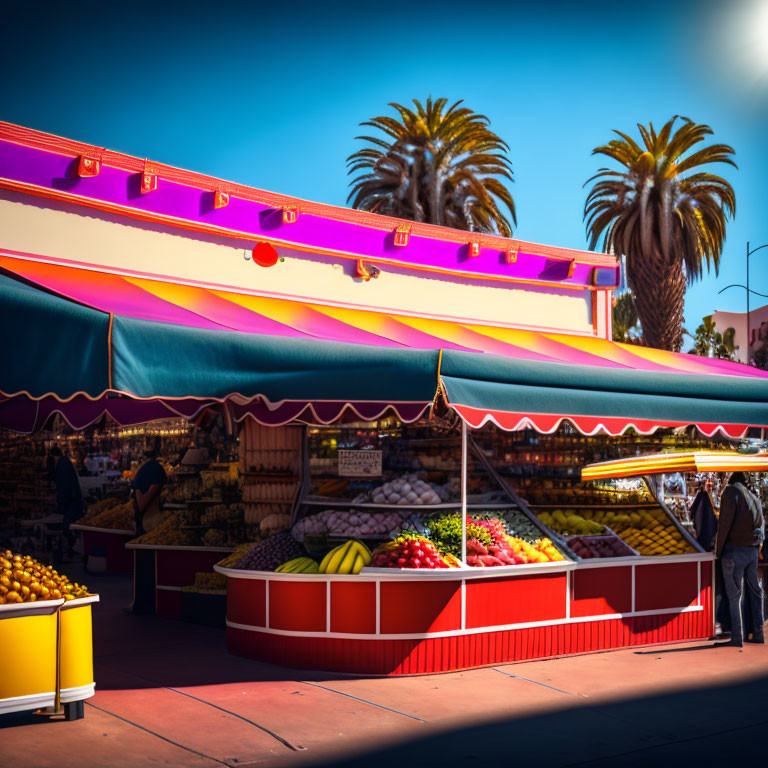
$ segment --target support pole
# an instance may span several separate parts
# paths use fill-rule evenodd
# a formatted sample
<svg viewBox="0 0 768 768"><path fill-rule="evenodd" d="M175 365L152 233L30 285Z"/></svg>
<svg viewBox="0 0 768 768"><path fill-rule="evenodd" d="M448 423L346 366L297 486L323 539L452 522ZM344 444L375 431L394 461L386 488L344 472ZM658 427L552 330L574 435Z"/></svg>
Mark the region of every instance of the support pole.
<svg viewBox="0 0 768 768"><path fill-rule="evenodd" d="M461 504L462 524L461 547L461 560L463 565L466 565L466 561L467 553L466 549L467 539L467 442L467 426L466 422L462 420L461 445Z"/></svg>
<svg viewBox="0 0 768 768"><path fill-rule="evenodd" d="M749 268L750 248L750 244L748 240L747 244L746 261L746 298L747 310L746 315L747 327L746 356L746 363L747 365L751 364L751 350L750 305Z"/></svg>

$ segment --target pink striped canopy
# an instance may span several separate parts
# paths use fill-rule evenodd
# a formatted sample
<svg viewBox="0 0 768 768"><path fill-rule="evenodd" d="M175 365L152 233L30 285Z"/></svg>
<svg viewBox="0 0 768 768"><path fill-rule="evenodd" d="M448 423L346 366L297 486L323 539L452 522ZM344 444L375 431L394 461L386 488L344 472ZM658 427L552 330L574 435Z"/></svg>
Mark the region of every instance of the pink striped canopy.
<svg viewBox="0 0 768 768"><path fill-rule="evenodd" d="M96 309L122 316L201 328L307 339L319 339L375 346L455 350L496 355L509 358L645 371L766 378L768 372L728 361L670 352L614 342L594 337L456 321L416 314L403 314L206 288L0 255L0 268L59 295Z"/></svg>

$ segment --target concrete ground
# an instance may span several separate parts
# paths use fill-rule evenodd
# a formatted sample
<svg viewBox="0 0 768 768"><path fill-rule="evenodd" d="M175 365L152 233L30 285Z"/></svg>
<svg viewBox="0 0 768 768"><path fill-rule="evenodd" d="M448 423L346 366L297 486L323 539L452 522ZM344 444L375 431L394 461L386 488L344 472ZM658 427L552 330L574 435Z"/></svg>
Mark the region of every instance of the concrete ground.
<svg viewBox="0 0 768 768"><path fill-rule="evenodd" d="M502 761L504 765L571 766L723 765L736 760L765 761L768 718L768 646L746 645L743 650L716 646L710 642L619 651L416 678L361 678L284 669L227 655L223 631L147 616L129 616L121 610L129 601L129 582L124 579L90 577L86 582L103 596L94 613L96 695L87 702L83 721L51 721L24 714L0 715L0 765L23 765L27 768L71 768L142 766L346 766L480 764Z"/></svg>

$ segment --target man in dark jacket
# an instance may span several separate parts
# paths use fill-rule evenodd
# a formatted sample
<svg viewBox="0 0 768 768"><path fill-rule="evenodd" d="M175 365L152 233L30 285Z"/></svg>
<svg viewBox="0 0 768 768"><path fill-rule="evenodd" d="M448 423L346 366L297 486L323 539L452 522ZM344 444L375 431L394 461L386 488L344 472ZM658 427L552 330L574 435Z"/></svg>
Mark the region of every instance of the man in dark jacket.
<svg viewBox="0 0 768 768"><path fill-rule="evenodd" d="M717 535L716 554L721 560L731 619L731 645L740 647L743 643L744 635L742 624L741 601L744 581L747 586L746 593L749 601L752 620L753 642L764 643L763 614L763 597L757 574L758 553L764 539L764 519L760 500L745 487L746 478L742 472L733 472L721 499L719 524Z"/></svg>

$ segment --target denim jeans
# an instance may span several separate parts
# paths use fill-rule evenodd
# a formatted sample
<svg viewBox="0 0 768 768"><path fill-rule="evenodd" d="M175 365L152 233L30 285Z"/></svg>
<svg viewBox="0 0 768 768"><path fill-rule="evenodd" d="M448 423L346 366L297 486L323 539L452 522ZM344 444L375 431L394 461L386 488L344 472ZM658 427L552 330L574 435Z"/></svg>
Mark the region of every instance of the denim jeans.
<svg viewBox="0 0 768 768"><path fill-rule="evenodd" d="M763 637L763 597L757 574L758 554L758 546L737 546L725 545L722 554L722 566L731 619L731 640L738 642L743 641L744 629L748 632L751 628L742 628L742 619L741 602L744 582L746 584L746 595L749 602L753 625L751 630L756 637Z"/></svg>

